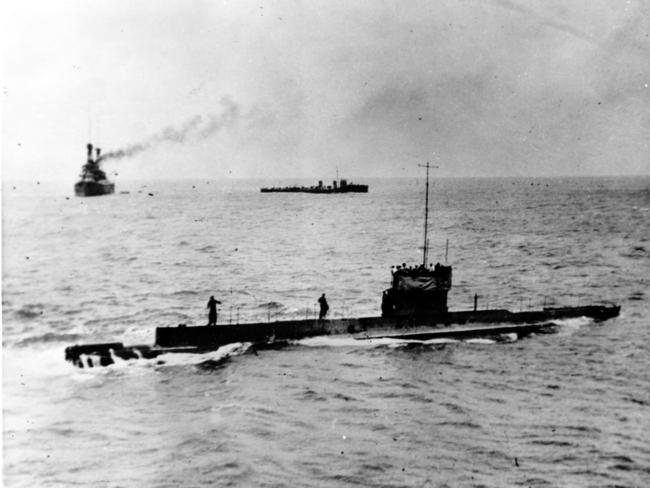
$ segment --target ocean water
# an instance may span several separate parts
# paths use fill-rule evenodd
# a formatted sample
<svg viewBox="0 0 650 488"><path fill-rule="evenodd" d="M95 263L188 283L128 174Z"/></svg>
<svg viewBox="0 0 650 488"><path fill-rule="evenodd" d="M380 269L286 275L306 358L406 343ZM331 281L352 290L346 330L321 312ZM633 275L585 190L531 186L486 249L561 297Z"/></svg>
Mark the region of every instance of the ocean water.
<svg viewBox="0 0 650 488"><path fill-rule="evenodd" d="M95 198L74 198L71 184L24 182L3 184L3 478L6 487L192 487L196 486L535 487L644 487L650 485L650 177L631 178L507 179L445 179L432 182L430 260L454 265L454 284L448 300L452 310L470 309L477 292L480 307L521 309L611 301L622 305L621 317L600 323L583 318L558 322L556 333L503 341L366 342L343 338L311 338L277 349L256 350L248 344L234 344L205 355L166 355L153 360L123 361L107 368L77 369L64 361L64 348L70 344L112 341L152 344L155 326L207 323L206 303L211 294L221 300L220 324L315 316L319 294L326 292L332 317L378 315L382 290L388 286L391 264L421 261L424 179L369 180L369 194L329 195L261 194L258 187L287 181L193 181L117 182L117 195Z"/></svg>

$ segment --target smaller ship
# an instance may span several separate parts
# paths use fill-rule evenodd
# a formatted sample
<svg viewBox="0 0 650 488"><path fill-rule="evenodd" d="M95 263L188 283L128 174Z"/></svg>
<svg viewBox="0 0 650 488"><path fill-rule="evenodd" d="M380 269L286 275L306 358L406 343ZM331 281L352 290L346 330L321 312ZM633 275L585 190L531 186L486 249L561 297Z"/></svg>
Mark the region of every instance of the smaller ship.
<svg viewBox="0 0 650 488"><path fill-rule="evenodd" d="M74 186L76 196L97 196L110 194L114 193L115 187L114 183L108 180L105 172L101 170L100 166L101 158L101 150L96 147L96 155L94 161L92 157L93 147L90 143L87 146L87 161L82 168L82 172L80 176L80 180Z"/></svg>
<svg viewBox="0 0 650 488"><path fill-rule="evenodd" d="M322 180L319 181L317 186L305 187L292 186L288 187L267 187L261 188L261 192L265 193L270 192L301 193L329 194L336 193L368 193L368 185L349 183L344 179L338 180L340 181L334 180L331 186L324 186Z"/></svg>

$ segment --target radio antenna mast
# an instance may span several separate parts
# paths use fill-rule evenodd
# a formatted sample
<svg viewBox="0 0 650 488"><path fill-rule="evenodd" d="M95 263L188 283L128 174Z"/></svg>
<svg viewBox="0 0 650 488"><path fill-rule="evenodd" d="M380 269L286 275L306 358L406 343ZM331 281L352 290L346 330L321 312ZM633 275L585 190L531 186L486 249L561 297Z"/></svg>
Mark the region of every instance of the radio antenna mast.
<svg viewBox="0 0 650 488"><path fill-rule="evenodd" d="M428 253L428 220L429 206L428 202L429 192L429 168L438 168L439 166L435 165L431 165L428 161L425 165L417 165L426 168L426 179L425 202L425 212L424 235L423 258L423 267L426 267L427 263Z"/></svg>

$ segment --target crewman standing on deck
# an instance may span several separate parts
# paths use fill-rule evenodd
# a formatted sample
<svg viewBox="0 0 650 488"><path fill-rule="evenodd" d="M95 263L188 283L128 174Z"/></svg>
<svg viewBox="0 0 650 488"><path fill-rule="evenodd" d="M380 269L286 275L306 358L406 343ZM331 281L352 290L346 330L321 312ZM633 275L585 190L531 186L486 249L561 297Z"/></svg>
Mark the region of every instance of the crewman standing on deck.
<svg viewBox="0 0 650 488"><path fill-rule="evenodd" d="M323 319L326 315L329 309L329 306L325 297L325 296L324 292L318 300L320 307L319 320Z"/></svg>
<svg viewBox="0 0 650 488"><path fill-rule="evenodd" d="M217 304L221 304L221 301L215 300L214 296L211 296L208 302L207 307L209 310L209 319L208 326L216 326L217 322Z"/></svg>

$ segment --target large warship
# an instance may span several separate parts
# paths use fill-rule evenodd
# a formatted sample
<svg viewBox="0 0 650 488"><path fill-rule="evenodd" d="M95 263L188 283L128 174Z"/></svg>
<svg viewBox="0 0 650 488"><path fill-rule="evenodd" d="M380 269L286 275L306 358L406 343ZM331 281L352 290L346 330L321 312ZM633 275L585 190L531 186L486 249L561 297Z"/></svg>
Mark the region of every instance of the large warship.
<svg viewBox="0 0 650 488"><path fill-rule="evenodd" d="M96 148L96 156L93 161L93 146L89 143L87 146L87 161L83 166L79 181L74 186L75 196L97 196L110 194L114 193L115 186L114 183L108 180L104 171L100 169L101 156L101 152L100 148Z"/></svg>
<svg viewBox="0 0 650 488"><path fill-rule="evenodd" d="M381 315L357 318L285 320L212 326L207 325L189 326L182 324L171 327L156 327L154 344L127 346L120 342L68 346L65 351L65 359L80 367L107 366L117 361L144 358L154 358L165 353L205 353L233 343L251 343L259 347L321 335L345 335L360 340L386 338L407 340L456 339L483 337L499 338L514 334L518 337L552 331L558 319L585 317L600 321L617 316L621 306L600 304L574 307L545 307L539 310L514 312L504 309L477 310L476 295L473 310L449 311L446 298L452 285L452 266L428 263L428 209L429 165L427 164L423 261L413 266L402 264L391 268L390 287L382 292Z"/></svg>

